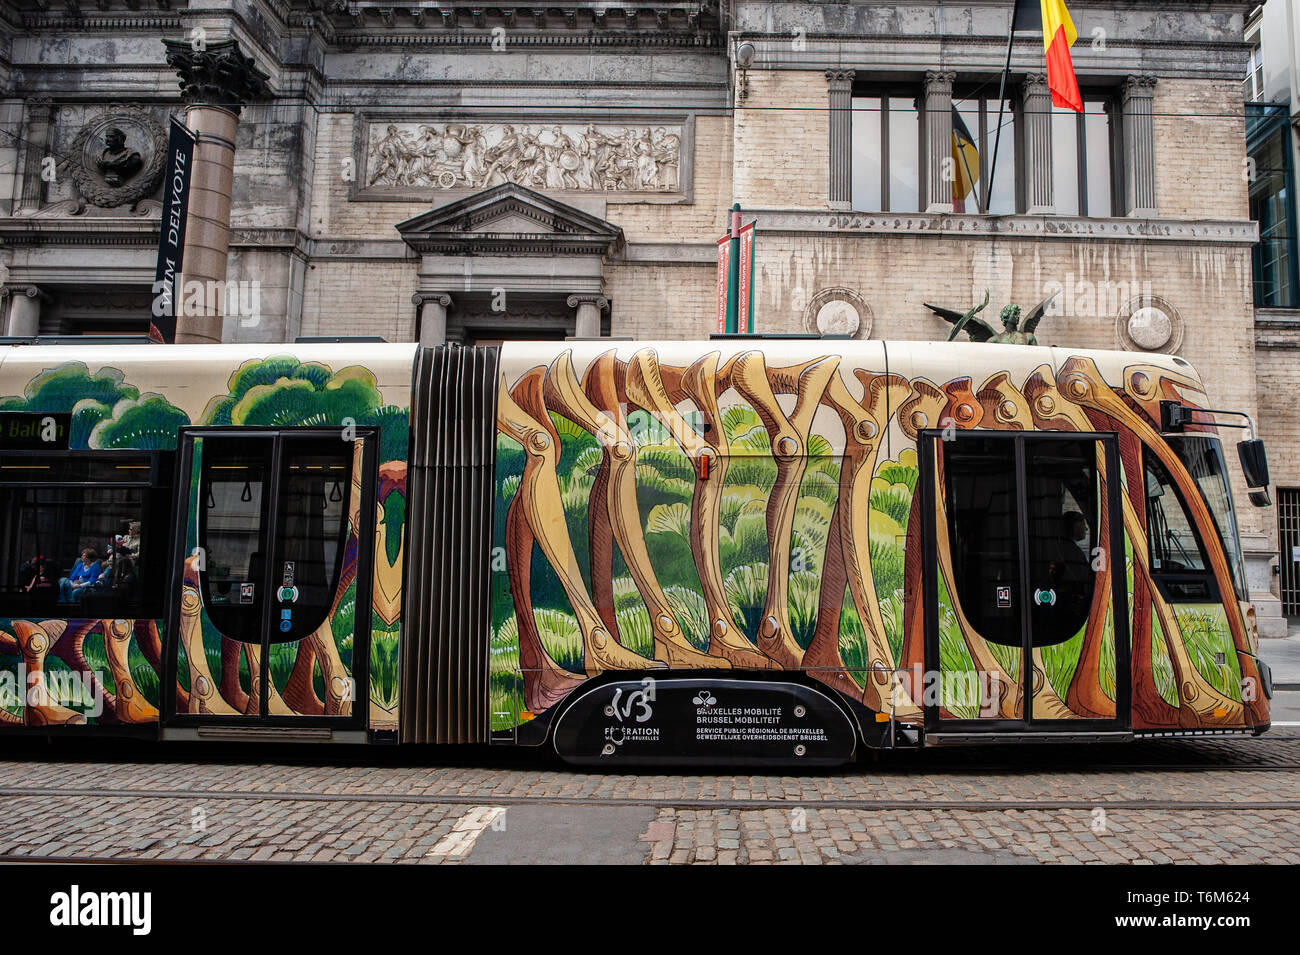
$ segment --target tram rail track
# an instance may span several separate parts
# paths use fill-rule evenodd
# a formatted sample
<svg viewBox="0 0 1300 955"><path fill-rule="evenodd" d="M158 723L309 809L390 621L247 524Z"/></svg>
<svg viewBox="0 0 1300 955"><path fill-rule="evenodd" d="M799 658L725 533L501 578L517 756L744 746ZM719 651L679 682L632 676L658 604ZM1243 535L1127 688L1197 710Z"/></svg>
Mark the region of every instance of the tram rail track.
<svg viewBox="0 0 1300 955"><path fill-rule="evenodd" d="M120 798L161 800L182 800L408 804L413 805L457 805L637 807L704 811L722 809L753 811L796 806L806 809L864 811L968 811L975 812L1092 810L1096 808L1135 811L1245 811L1300 810L1300 799L1255 801L1078 798L992 799L955 800L951 799L787 798L746 799L682 797L509 795L489 794L316 793L301 791L195 790L71 789L0 787L0 798Z"/></svg>

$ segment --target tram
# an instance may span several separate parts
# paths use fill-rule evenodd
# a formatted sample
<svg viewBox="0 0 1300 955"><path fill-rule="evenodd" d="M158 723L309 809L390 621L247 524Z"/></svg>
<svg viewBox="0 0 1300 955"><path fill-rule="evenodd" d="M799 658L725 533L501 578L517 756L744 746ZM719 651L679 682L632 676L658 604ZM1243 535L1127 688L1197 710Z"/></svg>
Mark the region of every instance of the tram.
<svg viewBox="0 0 1300 955"><path fill-rule="evenodd" d="M1272 683L1258 652L1221 430L1250 420L1212 408L1194 368L1177 357L1009 345L734 338L704 342L565 341L422 349L413 344L139 345L7 345L0 347L0 733L131 735L186 740L547 746L573 764L838 764L872 748L1265 732ZM1251 503L1268 503L1264 448L1249 430L1237 451Z"/></svg>

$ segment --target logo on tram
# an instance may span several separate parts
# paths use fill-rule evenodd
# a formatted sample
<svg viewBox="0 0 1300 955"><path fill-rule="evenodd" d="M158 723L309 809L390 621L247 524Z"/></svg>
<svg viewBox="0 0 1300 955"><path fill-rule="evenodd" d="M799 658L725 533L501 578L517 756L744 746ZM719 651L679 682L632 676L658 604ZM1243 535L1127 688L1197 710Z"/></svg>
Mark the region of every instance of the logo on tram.
<svg viewBox="0 0 1300 955"><path fill-rule="evenodd" d="M622 700L624 689L620 686L615 689L611 703L605 707L605 715L617 718L620 723L627 718L634 718L635 722L642 723L650 719L654 713L651 704L655 698L655 680L648 677L642 680L641 688L629 694L624 704ZM633 709L637 710L635 717L633 717Z"/></svg>

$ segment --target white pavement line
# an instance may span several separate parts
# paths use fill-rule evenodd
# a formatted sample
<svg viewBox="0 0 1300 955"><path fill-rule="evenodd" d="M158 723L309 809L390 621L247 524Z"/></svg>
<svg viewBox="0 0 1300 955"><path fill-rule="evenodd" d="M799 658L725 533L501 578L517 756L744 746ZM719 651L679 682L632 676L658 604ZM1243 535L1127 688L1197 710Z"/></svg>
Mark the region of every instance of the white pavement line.
<svg viewBox="0 0 1300 955"><path fill-rule="evenodd" d="M1270 724L1273 727L1300 727L1300 722L1296 721L1283 721L1281 722L1275 721Z"/></svg>
<svg viewBox="0 0 1300 955"><path fill-rule="evenodd" d="M467 855L472 849L482 832L491 827L495 821L506 813L506 807L494 806L476 806L467 811L458 819L452 831L429 850L426 856L442 856L459 859Z"/></svg>

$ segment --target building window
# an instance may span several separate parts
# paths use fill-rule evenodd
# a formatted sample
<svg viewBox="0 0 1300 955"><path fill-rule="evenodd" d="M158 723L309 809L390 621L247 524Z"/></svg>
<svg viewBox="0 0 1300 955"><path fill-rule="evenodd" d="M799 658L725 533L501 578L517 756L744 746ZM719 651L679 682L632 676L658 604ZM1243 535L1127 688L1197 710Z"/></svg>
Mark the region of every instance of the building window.
<svg viewBox="0 0 1300 955"><path fill-rule="evenodd" d="M1248 39L1252 46L1247 72L1243 86L1244 97L1247 102L1255 102L1261 100L1264 95L1264 77L1262 53L1258 32L1252 37Z"/></svg>
<svg viewBox="0 0 1300 955"><path fill-rule="evenodd" d="M921 180L921 124L916 91L905 89L876 89L853 95L852 104L852 208L864 211L918 212L920 208Z"/></svg>
<svg viewBox="0 0 1300 955"><path fill-rule="evenodd" d="M1246 117L1250 180L1249 197L1251 218L1259 223L1260 240L1253 250L1254 301L1257 307L1297 308L1297 289L1300 285L1300 277L1297 273L1296 220L1294 205L1294 174L1287 104L1246 104Z"/></svg>
<svg viewBox="0 0 1300 955"><path fill-rule="evenodd" d="M1052 119L1052 150L1054 205L1059 215L1095 217L1109 217L1115 214L1113 197L1120 191L1115 189L1113 156L1115 151L1112 117L1116 112L1109 97L1094 97L1084 93L1084 113L1053 106Z"/></svg>
<svg viewBox="0 0 1300 955"><path fill-rule="evenodd" d="M1011 214L1017 212L1016 177L1017 158L1015 108L1011 100L1005 100L1000 113L996 96L973 95L954 96L953 140L952 155L956 169L953 190L954 211L979 214ZM992 168L996 144L996 169ZM999 125L1001 129L1000 142L998 138Z"/></svg>

